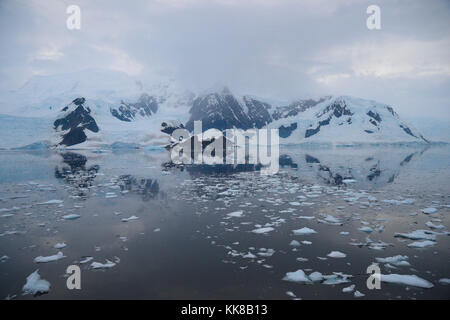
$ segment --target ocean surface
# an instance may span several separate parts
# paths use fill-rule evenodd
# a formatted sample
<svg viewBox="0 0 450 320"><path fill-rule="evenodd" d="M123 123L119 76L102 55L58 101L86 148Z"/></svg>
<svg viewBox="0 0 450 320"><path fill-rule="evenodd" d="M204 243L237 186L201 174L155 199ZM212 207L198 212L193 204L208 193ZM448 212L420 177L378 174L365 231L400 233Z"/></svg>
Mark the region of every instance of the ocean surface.
<svg viewBox="0 0 450 320"><path fill-rule="evenodd" d="M177 166L172 164L166 150L30 151L0 151L0 298L29 299L450 299L450 236L450 151L450 147L370 147L312 148L294 146L280 148L280 173L266 176L253 165L227 166ZM22 294L27 277L36 270L51 286L46 294ZM81 267L81 290L68 290L66 269L70 264ZM375 263L381 269L381 288L369 290L367 268ZM48 263L36 262L35 257L52 257Z"/></svg>

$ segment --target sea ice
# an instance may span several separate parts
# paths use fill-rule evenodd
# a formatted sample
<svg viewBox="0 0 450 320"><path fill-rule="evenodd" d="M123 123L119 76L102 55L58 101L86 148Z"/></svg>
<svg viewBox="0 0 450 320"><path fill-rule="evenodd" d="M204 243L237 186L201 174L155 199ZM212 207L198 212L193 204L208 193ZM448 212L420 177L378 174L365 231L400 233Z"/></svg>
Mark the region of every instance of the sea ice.
<svg viewBox="0 0 450 320"><path fill-rule="evenodd" d="M419 241L413 242L409 244L408 243L408 247L415 248L423 248L433 246L437 243L435 241L425 240L422 241Z"/></svg>
<svg viewBox="0 0 450 320"><path fill-rule="evenodd" d="M430 207L422 209L422 212L425 214L432 214L437 212L437 209L433 207Z"/></svg>
<svg viewBox="0 0 450 320"><path fill-rule="evenodd" d="M38 272L40 270L38 269L28 276L26 280L26 284L24 285L22 290L24 295L29 294L46 293L50 290L50 284L48 281L41 279L41 278Z"/></svg>
<svg viewBox="0 0 450 320"><path fill-rule="evenodd" d="M133 215L133 216L128 217L130 218L125 218L121 219L122 222L126 222L135 220L139 219L138 217Z"/></svg>
<svg viewBox="0 0 450 320"><path fill-rule="evenodd" d="M300 283L304 283L308 284L312 283L312 282L304 272L304 271L300 269L294 272L287 272L285 278L284 276L283 280L288 281Z"/></svg>
<svg viewBox="0 0 450 320"><path fill-rule="evenodd" d="M94 269L105 269L114 267L117 264L111 261L107 260L106 259L106 263L92 262L90 266Z"/></svg>
<svg viewBox="0 0 450 320"><path fill-rule="evenodd" d="M239 218L243 216L243 211L241 210L242 211L238 211L232 212L228 214L227 215L227 216L232 217L237 217Z"/></svg>
<svg viewBox="0 0 450 320"><path fill-rule="evenodd" d="M390 274L386 275L381 275L381 281L384 282L400 284L424 288L432 288L434 285L430 282L415 275L405 275L393 274Z"/></svg>
<svg viewBox="0 0 450 320"><path fill-rule="evenodd" d="M333 258L345 258L346 256L346 254L338 251L334 251L330 252L327 256Z"/></svg>
<svg viewBox="0 0 450 320"><path fill-rule="evenodd" d="M388 263L392 265L399 266L410 266L410 263L406 260L408 260L408 256L397 255L395 256L383 258L376 258L377 262L384 263Z"/></svg>
<svg viewBox="0 0 450 320"><path fill-rule="evenodd" d="M61 249L67 246L64 242L62 243L58 243L53 246L53 248L57 249Z"/></svg>
<svg viewBox="0 0 450 320"><path fill-rule="evenodd" d="M74 220L80 218L81 216L77 214L67 214L69 215L65 215L64 214L63 219L68 220Z"/></svg>
<svg viewBox="0 0 450 320"><path fill-rule="evenodd" d="M34 259L34 262L37 263L44 263L56 261L61 259L65 257L61 251L60 250L57 254L49 256L39 256Z"/></svg>
<svg viewBox="0 0 450 320"><path fill-rule="evenodd" d="M274 230L274 228L270 227L264 227L256 229L255 229L250 232L252 232L258 234L262 234L270 232Z"/></svg>
<svg viewBox="0 0 450 320"><path fill-rule="evenodd" d="M306 235L318 233L316 231L307 227L305 227L300 229L294 230L293 229L293 233L296 235Z"/></svg>

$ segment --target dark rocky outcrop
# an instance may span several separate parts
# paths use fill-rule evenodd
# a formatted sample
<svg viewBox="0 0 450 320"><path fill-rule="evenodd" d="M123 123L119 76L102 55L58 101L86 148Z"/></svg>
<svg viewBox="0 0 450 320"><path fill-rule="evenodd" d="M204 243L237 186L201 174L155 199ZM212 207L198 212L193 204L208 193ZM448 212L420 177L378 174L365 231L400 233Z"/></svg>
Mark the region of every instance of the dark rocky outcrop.
<svg viewBox="0 0 450 320"><path fill-rule="evenodd" d="M122 101L118 108L110 108L110 111L113 116L122 121L129 122L133 121L139 114L142 117L148 117L157 112L158 108L158 100L154 97L145 93L140 96L137 102L133 103L129 103Z"/></svg>
<svg viewBox="0 0 450 320"><path fill-rule="evenodd" d="M87 139L85 129L95 133L100 131L95 119L91 115L91 109L85 105L85 98L77 98L70 104L63 108L59 118L54 123L54 130L61 133L61 140L57 145L70 146L85 142Z"/></svg>

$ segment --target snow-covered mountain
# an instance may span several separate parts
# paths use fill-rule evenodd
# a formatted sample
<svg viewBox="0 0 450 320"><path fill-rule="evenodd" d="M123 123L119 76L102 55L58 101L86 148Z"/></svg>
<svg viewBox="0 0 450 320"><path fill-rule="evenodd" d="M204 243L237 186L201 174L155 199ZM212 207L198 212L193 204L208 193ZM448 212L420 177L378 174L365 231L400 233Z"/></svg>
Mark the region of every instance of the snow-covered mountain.
<svg viewBox="0 0 450 320"><path fill-rule="evenodd" d="M280 134L282 143L322 142L342 144L361 143L389 143L412 142L428 142L415 128L401 120L392 107L375 101L345 96L327 98L297 115L273 121L268 127L275 128L291 128L290 132L285 132L284 136Z"/></svg>
<svg viewBox="0 0 450 320"><path fill-rule="evenodd" d="M286 105L275 106L264 100L248 96L235 96L227 89L217 92L209 93L196 98L190 111L191 116L186 126L191 131L195 120L203 120L203 129L216 128L222 130L235 127L240 129L259 128L265 127L279 129L280 137L280 143L295 144L309 142L322 142L343 144L354 143L387 143L410 142L428 142L416 129L402 121L392 107L378 102L346 96L331 97L327 96L317 99L298 100Z"/></svg>
<svg viewBox="0 0 450 320"><path fill-rule="evenodd" d="M222 130L230 128L250 129L267 127L279 129L281 144L299 144L308 142L345 144L358 143L428 142L417 130L400 119L392 107L378 102L345 96L334 97L328 96L317 99L298 99L291 102L281 103L249 95L235 95L228 88L213 89L197 95L178 86L175 81L168 80L146 84L123 73L100 70L88 70L71 74L50 76L35 76L17 91L0 95L0 120L5 119L27 126L3 132L1 128L10 126L0 126L1 137L0 148L18 147L47 139L51 144L77 147L133 144L141 146L165 145L174 128L186 128L193 131L193 121L202 120L203 130L214 128ZM54 123L56 131L49 127L50 134L42 129L43 123ZM89 130L90 123L95 123L99 130ZM28 121L19 121L26 114Z"/></svg>

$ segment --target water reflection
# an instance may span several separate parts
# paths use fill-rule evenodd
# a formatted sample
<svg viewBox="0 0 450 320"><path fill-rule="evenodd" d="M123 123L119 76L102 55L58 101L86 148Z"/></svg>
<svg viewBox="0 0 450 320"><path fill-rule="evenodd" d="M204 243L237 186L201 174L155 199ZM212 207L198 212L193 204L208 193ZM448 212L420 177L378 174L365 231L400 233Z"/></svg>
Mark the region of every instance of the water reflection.
<svg viewBox="0 0 450 320"><path fill-rule="evenodd" d="M142 195L142 200L147 201L153 199L159 194L160 188L157 180L142 178L137 178L131 175L127 174L128 175L120 175L118 184L122 192L127 191L125 192L129 192L136 193Z"/></svg>
<svg viewBox="0 0 450 320"><path fill-rule="evenodd" d="M97 174L100 170L100 166L96 164L86 168L87 157L83 155L77 153L69 152L59 154L63 159L61 166L56 165L55 170L55 178L63 180L71 186L73 187L74 195L81 197L86 197L89 192L89 188L92 187Z"/></svg>

